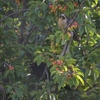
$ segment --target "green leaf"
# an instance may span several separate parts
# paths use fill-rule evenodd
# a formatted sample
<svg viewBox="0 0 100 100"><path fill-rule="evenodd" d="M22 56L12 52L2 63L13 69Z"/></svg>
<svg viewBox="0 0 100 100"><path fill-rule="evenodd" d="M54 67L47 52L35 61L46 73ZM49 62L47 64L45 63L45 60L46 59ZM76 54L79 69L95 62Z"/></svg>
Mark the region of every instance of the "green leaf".
<svg viewBox="0 0 100 100"><path fill-rule="evenodd" d="M62 45L66 44L67 40L65 39L64 38L61 42L61 46Z"/></svg>
<svg viewBox="0 0 100 100"><path fill-rule="evenodd" d="M6 85L7 89L6 90L7 93L10 93L11 92L13 87L9 85Z"/></svg>
<svg viewBox="0 0 100 100"><path fill-rule="evenodd" d="M60 77L59 73L57 73L53 76L54 82L55 83L59 83L60 79L61 81L61 75Z"/></svg>
<svg viewBox="0 0 100 100"><path fill-rule="evenodd" d="M45 58L41 55L39 55L34 58L34 62L37 62L38 67L39 66L43 60Z"/></svg>
<svg viewBox="0 0 100 100"><path fill-rule="evenodd" d="M73 76L72 81L73 79L73 83L75 87L78 87L79 83L77 79L77 77Z"/></svg>
<svg viewBox="0 0 100 100"><path fill-rule="evenodd" d="M58 86L58 90L60 90L62 86L63 88L66 80L66 76L64 75L61 76L61 81L57 82L60 84Z"/></svg>
<svg viewBox="0 0 100 100"><path fill-rule="evenodd" d="M92 71L90 69L88 75L89 77L92 73Z"/></svg>
<svg viewBox="0 0 100 100"><path fill-rule="evenodd" d="M56 36L56 43L59 43L61 39L62 38L58 36L57 38Z"/></svg>
<svg viewBox="0 0 100 100"><path fill-rule="evenodd" d="M78 20L79 26L81 26L82 28L84 17L80 12L77 17L77 22Z"/></svg>
<svg viewBox="0 0 100 100"><path fill-rule="evenodd" d="M76 59L70 58L68 60L68 64L75 64L76 63Z"/></svg>
<svg viewBox="0 0 100 100"><path fill-rule="evenodd" d="M24 57L25 53L26 52L22 50L20 53L20 59L22 59Z"/></svg>
<svg viewBox="0 0 100 100"><path fill-rule="evenodd" d="M10 71L8 69L6 72L5 70L4 77L4 78L8 78L6 77L8 76Z"/></svg>
<svg viewBox="0 0 100 100"><path fill-rule="evenodd" d="M74 84L74 82L72 78L69 78L68 80L68 84L70 85L71 88Z"/></svg>
<svg viewBox="0 0 100 100"><path fill-rule="evenodd" d="M70 14L73 13L80 11L79 9L76 9L72 10Z"/></svg>
<svg viewBox="0 0 100 100"><path fill-rule="evenodd" d="M56 71L52 71L51 74L51 76L55 75L57 72Z"/></svg>
<svg viewBox="0 0 100 100"><path fill-rule="evenodd" d="M83 72L77 71L77 74L84 77L84 76Z"/></svg>
<svg viewBox="0 0 100 100"><path fill-rule="evenodd" d="M67 5L72 11L74 8L74 6L72 2L70 0L68 3L67 1Z"/></svg>
<svg viewBox="0 0 100 100"><path fill-rule="evenodd" d="M54 18L50 13L47 17L48 22L52 22L54 19Z"/></svg>
<svg viewBox="0 0 100 100"><path fill-rule="evenodd" d="M88 34L89 34L88 27L86 24L85 28L85 32Z"/></svg>
<svg viewBox="0 0 100 100"><path fill-rule="evenodd" d="M84 32L85 31L84 26L80 26L79 29L79 33L81 37Z"/></svg>
<svg viewBox="0 0 100 100"><path fill-rule="evenodd" d="M45 39L47 40L53 40L54 39L54 35L48 35L50 36Z"/></svg>
<svg viewBox="0 0 100 100"><path fill-rule="evenodd" d="M39 91L35 91L35 90L31 92L31 96L35 96L38 92Z"/></svg>
<svg viewBox="0 0 100 100"><path fill-rule="evenodd" d="M19 98L21 98L23 94L22 90L20 88L16 87L15 88L16 94L17 94Z"/></svg>
<svg viewBox="0 0 100 100"><path fill-rule="evenodd" d="M76 75L77 79L82 83L83 86L84 84L84 80L78 75Z"/></svg>
<svg viewBox="0 0 100 100"><path fill-rule="evenodd" d="M93 70L94 72L94 81L96 81L100 74L100 70L98 68Z"/></svg>
<svg viewBox="0 0 100 100"><path fill-rule="evenodd" d="M54 94L50 94L49 96L50 100L56 100L55 95Z"/></svg>

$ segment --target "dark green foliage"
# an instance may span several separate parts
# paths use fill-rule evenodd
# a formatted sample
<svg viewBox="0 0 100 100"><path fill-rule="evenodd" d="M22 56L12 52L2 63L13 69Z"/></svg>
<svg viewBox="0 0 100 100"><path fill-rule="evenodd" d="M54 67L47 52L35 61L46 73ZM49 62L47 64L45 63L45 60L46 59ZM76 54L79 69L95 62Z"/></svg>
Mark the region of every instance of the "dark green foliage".
<svg viewBox="0 0 100 100"><path fill-rule="evenodd" d="M100 100L100 13L99 0L1 0L0 3L0 100ZM58 18L61 13L65 13L68 18L78 22L77 29L74 30L75 27L71 29L71 24L68 31L66 29L66 33L62 32L58 27L57 22ZM65 44L69 41L71 37L70 32L74 31L77 36L78 41L75 41L76 37L74 37L70 47L70 52L62 56L61 53Z"/></svg>

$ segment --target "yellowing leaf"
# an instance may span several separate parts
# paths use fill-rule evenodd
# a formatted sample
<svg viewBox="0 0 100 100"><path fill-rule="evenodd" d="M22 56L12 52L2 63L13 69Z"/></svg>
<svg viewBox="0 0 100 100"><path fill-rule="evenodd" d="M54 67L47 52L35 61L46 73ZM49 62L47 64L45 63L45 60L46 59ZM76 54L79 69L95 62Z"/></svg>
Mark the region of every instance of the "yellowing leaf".
<svg viewBox="0 0 100 100"><path fill-rule="evenodd" d="M84 80L78 75L76 75L77 79L84 85Z"/></svg>

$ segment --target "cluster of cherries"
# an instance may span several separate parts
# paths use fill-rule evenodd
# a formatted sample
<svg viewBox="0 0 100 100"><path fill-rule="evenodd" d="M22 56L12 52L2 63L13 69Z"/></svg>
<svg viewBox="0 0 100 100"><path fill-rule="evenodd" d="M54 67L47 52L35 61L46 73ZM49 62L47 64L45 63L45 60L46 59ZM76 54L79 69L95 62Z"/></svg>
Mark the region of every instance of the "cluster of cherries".
<svg viewBox="0 0 100 100"><path fill-rule="evenodd" d="M68 31L70 31L79 27L78 22L74 21L76 22L73 22L71 26L68 27Z"/></svg>
<svg viewBox="0 0 100 100"><path fill-rule="evenodd" d="M56 65L60 66L63 65L63 61L61 60L56 60L58 61L54 61L53 60L52 65Z"/></svg>
<svg viewBox="0 0 100 100"><path fill-rule="evenodd" d="M60 5L62 4L55 5L51 4L49 5L50 13L56 13L58 11L56 10L63 12L65 12L67 8L66 4L65 6ZM78 7L78 2L75 2L74 5L74 7Z"/></svg>
<svg viewBox="0 0 100 100"><path fill-rule="evenodd" d="M10 65L9 68L9 70L14 70L14 67Z"/></svg>
<svg viewBox="0 0 100 100"><path fill-rule="evenodd" d="M60 74L64 73L62 72L64 71L60 70L60 67L58 67L63 65L63 61L61 60L56 60L52 62L52 65L57 65L56 70L59 71ZM68 68L67 79L74 77L72 76L75 75L75 71L74 73L72 66L69 66ZM54 59L49 59L52 61Z"/></svg>
<svg viewBox="0 0 100 100"><path fill-rule="evenodd" d="M67 7L65 5L64 8L61 4L55 5L51 4L49 5L50 13L56 13L57 11L58 10L62 12L65 12Z"/></svg>
<svg viewBox="0 0 100 100"><path fill-rule="evenodd" d="M15 0L15 1L19 6L21 2L20 0Z"/></svg>
<svg viewBox="0 0 100 100"><path fill-rule="evenodd" d="M20 3L25 1L24 0L15 0L15 1L18 5L22 4Z"/></svg>

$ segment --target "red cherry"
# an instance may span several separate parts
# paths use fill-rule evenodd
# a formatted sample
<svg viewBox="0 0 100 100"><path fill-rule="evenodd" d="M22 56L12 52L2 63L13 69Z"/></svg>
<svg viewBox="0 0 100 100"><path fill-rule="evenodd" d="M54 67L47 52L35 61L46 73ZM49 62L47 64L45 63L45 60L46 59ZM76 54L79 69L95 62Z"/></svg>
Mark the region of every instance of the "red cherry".
<svg viewBox="0 0 100 100"><path fill-rule="evenodd" d="M14 70L14 67L10 65L9 68L9 70Z"/></svg>
<svg viewBox="0 0 100 100"><path fill-rule="evenodd" d="M61 65L64 63L62 62L64 61L60 60Z"/></svg>
<svg viewBox="0 0 100 100"><path fill-rule="evenodd" d="M52 62L52 66L53 65L57 64L57 61L53 61L55 62Z"/></svg>
<svg viewBox="0 0 100 100"><path fill-rule="evenodd" d="M78 23L79 22L75 22L72 24L78 27L79 26Z"/></svg>
<svg viewBox="0 0 100 100"><path fill-rule="evenodd" d="M65 5L64 7L65 11L67 7Z"/></svg>
<svg viewBox="0 0 100 100"><path fill-rule="evenodd" d="M14 70L14 67L13 67L10 69Z"/></svg>
<svg viewBox="0 0 100 100"><path fill-rule="evenodd" d="M63 61L61 60L59 61L57 61L58 66L59 65L62 65L63 63Z"/></svg>
<svg viewBox="0 0 100 100"><path fill-rule="evenodd" d="M53 6L51 3L49 6L50 10Z"/></svg>
<svg viewBox="0 0 100 100"><path fill-rule="evenodd" d="M60 61L58 61L57 64L60 65L61 65Z"/></svg>
<svg viewBox="0 0 100 100"><path fill-rule="evenodd" d="M78 6L78 2L76 2L75 4L74 2L74 7L77 7Z"/></svg>

